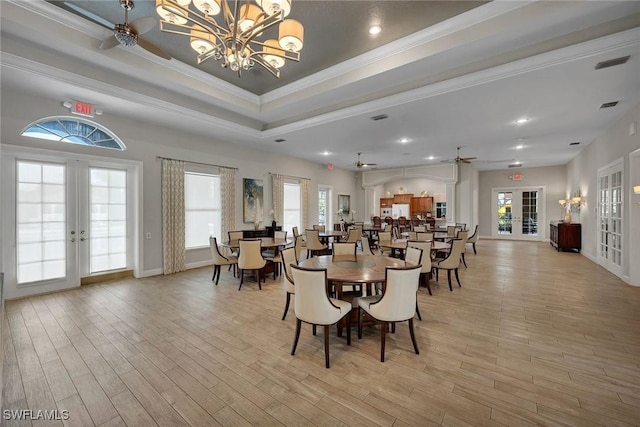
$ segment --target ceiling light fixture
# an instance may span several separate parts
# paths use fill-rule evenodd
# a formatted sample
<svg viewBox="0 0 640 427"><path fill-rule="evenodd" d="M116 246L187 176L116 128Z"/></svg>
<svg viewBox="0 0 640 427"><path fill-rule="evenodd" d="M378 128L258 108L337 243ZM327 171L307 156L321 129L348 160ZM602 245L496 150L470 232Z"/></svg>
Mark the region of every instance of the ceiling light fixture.
<svg viewBox="0 0 640 427"><path fill-rule="evenodd" d="M529 119L527 118L523 118L516 120L515 124L523 124L529 121Z"/></svg>
<svg viewBox="0 0 640 427"><path fill-rule="evenodd" d="M411 139L404 137L399 140L399 141L401 144L405 144L411 141L409 140Z"/></svg>
<svg viewBox="0 0 640 427"><path fill-rule="evenodd" d="M160 31L190 37L190 45L198 54L197 59L198 65L211 58L221 62L221 66L238 72L247 71L259 64L275 76L279 77L281 67L285 65L286 60L299 61L303 42L304 29L301 23L292 19L284 19L291 12L291 0L254 0L239 0L232 2L225 0L156 0L156 10L160 18ZM279 23L279 39L258 40L265 30ZM221 16L214 19L221 12Z"/></svg>
<svg viewBox="0 0 640 427"><path fill-rule="evenodd" d="M430 160L434 160L436 158L434 156L430 156L426 159Z"/></svg>
<svg viewBox="0 0 640 427"><path fill-rule="evenodd" d="M328 151L323 151L321 154L325 156L329 156L331 153Z"/></svg>
<svg viewBox="0 0 640 427"><path fill-rule="evenodd" d="M382 30L382 28L378 25L374 25L369 28L369 34L374 35L375 35L379 34Z"/></svg>
<svg viewBox="0 0 640 427"><path fill-rule="evenodd" d="M524 148L524 146L522 145L517 145L519 146L514 147L519 150Z"/></svg>

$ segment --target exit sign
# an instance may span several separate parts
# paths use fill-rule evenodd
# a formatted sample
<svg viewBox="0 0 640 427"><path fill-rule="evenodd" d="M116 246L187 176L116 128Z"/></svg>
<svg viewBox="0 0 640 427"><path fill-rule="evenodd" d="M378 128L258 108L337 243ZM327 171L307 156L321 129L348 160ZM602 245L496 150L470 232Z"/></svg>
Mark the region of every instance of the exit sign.
<svg viewBox="0 0 640 427"><path fill-rule="evenodd" d="M75 101L71 109L71 113L82 116L93 118L94 116L94 112L93 105L91 104L79 101Z"/></svg>
<svg viewBox="0 0 640 427"><path fill-rule="evenodd" d="M525 175L521 174L518 173L516 174L511 175L511 180L518 181L523 179Z"/></svg>

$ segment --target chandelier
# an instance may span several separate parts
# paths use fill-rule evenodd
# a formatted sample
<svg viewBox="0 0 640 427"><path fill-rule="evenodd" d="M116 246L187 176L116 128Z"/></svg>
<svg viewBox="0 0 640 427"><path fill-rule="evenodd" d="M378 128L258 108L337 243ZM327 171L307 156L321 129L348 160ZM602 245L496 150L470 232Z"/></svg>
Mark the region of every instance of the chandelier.
<svg viewBox="0 0 640 427"><path fill-rule="evenodd" d="M188 36L192 49L196 50L198 65L211 58L221 62L221 66L238 72L238 76L258 64L265 68L276 77L279 77L280 69L285 64L286 60L299 61L302 47L304 29L301 23L292 19L285 19L291 11L291 0L204 0L156 0L156 10L160 17L160 30L164 32ZM278 39L273 38L261 41L257 38L264 36L265 30L278 24Z"/></svg>

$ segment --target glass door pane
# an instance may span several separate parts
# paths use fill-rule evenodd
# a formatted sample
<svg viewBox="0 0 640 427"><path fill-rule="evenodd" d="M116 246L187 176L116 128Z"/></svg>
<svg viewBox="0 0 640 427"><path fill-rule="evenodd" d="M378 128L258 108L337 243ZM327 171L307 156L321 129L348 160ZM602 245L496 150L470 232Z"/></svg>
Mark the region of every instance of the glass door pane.
<svg viewBox="0 0 640 427"><path fill-rule="evenodd" d="M320 189L318 193L318 224L327 226L326 218L327 210L327 189Z"/></svg>
<svg viewBox="0 0 640 427"><path fill-rule="evenodd" d="M619 267L622 265L622 172L618 171L611 175L611 186L610 191L611 197L610 234L610 247L611 255L610 259L613 264Z"/></svg>
<svg viewBox="0 0 640 427"><path fill-rule="evenodd" d="M538 234L538 206L539 196L538 191L522 191L522 216L522 224L521 231L522 235L535 236Z"/></svg>
<svg viewBox="0 0 640 427"><path fill-rule="evenodd" d="M104 169L91 167L90 172L89 230L90 242L90 273L127 268L127 172L123 170ZM81 231L81 239L87 239L83 231Z"/></svg>
<svg viewBox="0 0 640 427"><path fill-rule="evenodd" d="M17 161L16 219L17 235L17 284L62 278L66 276L67 261L66 234L67 223L66 186L66 166L61 164L24 161Z"/></svg>
<svg viewBox="0 0 640 427"><path fill-rule="evenodd" d="M497 199L497 206L498 234L505 234L509 235L512 234L512 204L513 194L511 191L507 192L499 191Z"/></svg>

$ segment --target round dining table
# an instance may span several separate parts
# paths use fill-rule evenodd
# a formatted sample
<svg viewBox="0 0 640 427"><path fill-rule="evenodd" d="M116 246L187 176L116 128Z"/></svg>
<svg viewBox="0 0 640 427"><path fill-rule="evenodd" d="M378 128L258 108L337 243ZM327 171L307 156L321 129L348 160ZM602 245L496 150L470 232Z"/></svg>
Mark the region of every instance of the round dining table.
<svg viewBox="0 0 640 427"><path fill-rule="evenodd" d="M406 250L408 243L409 239L395 239L391 240L384 240L378 242L378 247L383 248L392 249L392 256L395 256L396 251L400 251L400 256ZM427 242L431 242L431 252L443 251L448 249L451 246L447 243L438 241L422 240L417 240L415 241Z"/></svg>

